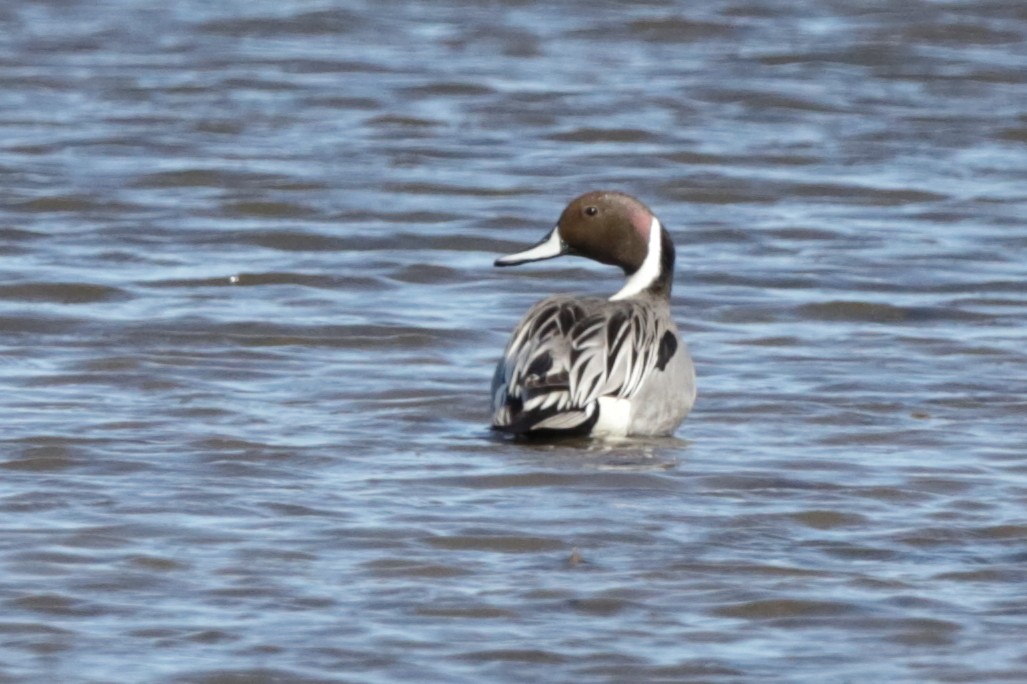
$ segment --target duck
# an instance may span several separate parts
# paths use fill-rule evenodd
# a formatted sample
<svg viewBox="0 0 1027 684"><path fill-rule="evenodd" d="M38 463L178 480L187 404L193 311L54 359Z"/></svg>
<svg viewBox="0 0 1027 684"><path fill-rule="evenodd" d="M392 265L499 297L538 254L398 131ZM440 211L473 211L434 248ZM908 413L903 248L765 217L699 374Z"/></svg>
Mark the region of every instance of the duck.
<svg viewBox="0 0 1027 684"><path fill-rule="evenodd" d="M594 438L654 437L672 435L691 410L696 398L696 376L693 361L672 317L670 303L676 250L669 232L651 210L637 198L619 191L590 191L570 201L554 226L538 243L522 251L495 259L495 266L507 267L565 256L579 256L622 269L625 279L621 288L609 298L560 293L546 297L530 308L514 329L493 374L491 429L521 438L587 437Z"/></svg>

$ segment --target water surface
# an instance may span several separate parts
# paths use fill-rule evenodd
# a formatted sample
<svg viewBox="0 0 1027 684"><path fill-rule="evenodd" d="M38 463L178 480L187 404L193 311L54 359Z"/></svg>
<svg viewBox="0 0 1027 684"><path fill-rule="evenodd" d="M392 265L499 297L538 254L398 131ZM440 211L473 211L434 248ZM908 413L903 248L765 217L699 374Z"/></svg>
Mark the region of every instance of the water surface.
<svg viewBox="0 0 1027 684"><path fill-rule="evenodd" d="M0 681L636 682L1023 681L1027 678L1027 361L1024 344L1027 315L1027 12L1020 2L594 3L172 3L10 2L0 13ZM620 282L611 270L574 259L496 271L492 259L541 238L571 196L605 186L641 196L671 229L679 249L674 311L698 365L700 400L675 439L612 444L527 445L494 438L486 429L490 371L519 315L545 292L614 293Z"/></svg>

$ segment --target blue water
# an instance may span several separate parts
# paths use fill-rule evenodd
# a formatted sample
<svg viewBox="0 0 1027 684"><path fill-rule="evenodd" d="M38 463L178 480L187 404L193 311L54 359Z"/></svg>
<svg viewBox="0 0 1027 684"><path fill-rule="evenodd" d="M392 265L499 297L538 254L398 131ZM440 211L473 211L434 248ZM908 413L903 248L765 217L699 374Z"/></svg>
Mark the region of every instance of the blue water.
<svg viewBox="0 0 1027 684"><path fill-rule="evenodd" d="M1019 2L579 3L173 3L14 3L0 9L0 682L189 682L929 682L1027 681L1027 358L1023 344L1027 314L1027 14ZM488 433L488 380L511 328L530 304L549 292L614 293L621 284L615 270L572 259L497 271L491 261L541 238L573 195L611 186L640 196L672 231L679 253L673 310L698 365L699 402L674 439L526 446Z"/></svg>

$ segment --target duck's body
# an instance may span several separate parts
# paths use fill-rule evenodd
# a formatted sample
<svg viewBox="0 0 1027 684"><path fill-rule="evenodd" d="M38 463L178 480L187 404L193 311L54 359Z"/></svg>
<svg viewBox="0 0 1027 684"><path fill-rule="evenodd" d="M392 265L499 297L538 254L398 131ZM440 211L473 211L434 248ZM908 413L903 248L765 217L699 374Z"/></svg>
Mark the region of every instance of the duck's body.
<svg viewBox="0 0 1027 684"><path fill-rule="evenodd" d="M492 386L493 429L523 436L589 435L594 436L642 436L671 434L686 416L695 400L695 376L692 361L671 317L669 301L675 253L669 234L643 203L619 192L592 192L577 198L565 209L557 225L544 240L531 249L497 260L496 265L512 265L568 254L577 254L622 267L628 278L623 288L609 299L563 295L548 296L530 309L515 329L494 374Z"/></svg>

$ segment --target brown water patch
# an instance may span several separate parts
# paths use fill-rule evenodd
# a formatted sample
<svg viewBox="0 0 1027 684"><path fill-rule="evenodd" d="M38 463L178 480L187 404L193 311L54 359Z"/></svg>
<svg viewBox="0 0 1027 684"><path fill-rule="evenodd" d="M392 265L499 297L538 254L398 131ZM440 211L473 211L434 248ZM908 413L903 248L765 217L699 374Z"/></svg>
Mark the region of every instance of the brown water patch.
<svg viewBox="0 0 1027 684"><path fill-rule="evenodd" d="M222 208L225 213L229 215L258 217L263 218L287 218L308 217L313 215L317 212L312 208L290 202L274 201L246 201L226 204Z"/></svg>
<svg viewBox="0 0 1027 684"><path fill-rule="evenodd" d="M657 140L657 136L648 131L633 129L612 129L581 128L554 134L547 137L556 141L592 143L638 143Z"/></svg>
<svg viewBox="0 0 1027 684"><path fill-rule="evenodd" d="M447 536L431 536L424 540L428 544L433 547L450 551L459 551L464 550L514 554L547 552L565 549L569 546L564 542L556 539L532 536L502 535L463 534Z"/></svg>
<svg viewBox="0 0 1027 684"><path fill-rule="evenodd" d="M831 301L802 305L795 310L802 317L826 321L852 321L878 323L918 323L947 320L983 320L990 317L982 315L950 308L920 307L905 307L882 303L855 301Z"/></svg>
<svg viewBox="0 0 1027 684"><path fill-rule="evenodd" d="M58 472L84 464L83 460L73 447L65 445L48 445L35 447L23 450L18 457L0 462L0 468L13 471L42 472Z"/></svg>
<svg viewBox="0 0 1027 684"><path fill-rule="evenodd" d="M48 593L35 593L7 600L8 606L20 610L52 616L67 617L86 617L99 615L109 611L100 606L58 594Z"/></svg>
<svg viewBox="0 0 1027 684"><path fill-rule="evenodd" d="M838 511L824 510L812 510L793 514L791 518L797 522L813 529L822 530L828 530L840 528L865 525L867 521L866 516L842 513Z"/></svg>
<svg viewBox="0 0 1027 684"><path fill-rule="evenodd" d="M123 289L107 286L83 283L36 282L11 285L0 285L0 300L7 300L56 303L63 304L90 304L104 302L124 301L131 299L131 295Z"/></svg>
<svg viewBox="0 0 1027 684"><path fill-rule="evenodd" d="M418 606L414 611L415 615L434 618L453 619L489 620L502 619L514 619L519 615L514 611L488 606L449 606L436 604L429 606Z"/></svg>
<svg viewBox="0 0 1027 684"><path fill-rule="evenodd" d="M369 571L381 576L390 577L432 578L463 577L474 573L469 569L455 566L438 564L402 558L385 558L369 562L365 564Z"/></svg>
<svg viewBox="0 0 1027 684"><path fill-rule="evenodd" d="M864 610L852 604L830 601L814 601L799 599L759 599L728 605L715 610L714 614L724 617L764 621L781 621L800 620L810 618L831 618L862 614Z"/></svg>
<svg viewBox="0 0 1027 684"><path fill-rule="evenodd" d="M475 661L532 664L543 664L556 665L566 662L566 658L554 652L534 649L492 649L461 653L458 657L464 660Z"/></svg>

